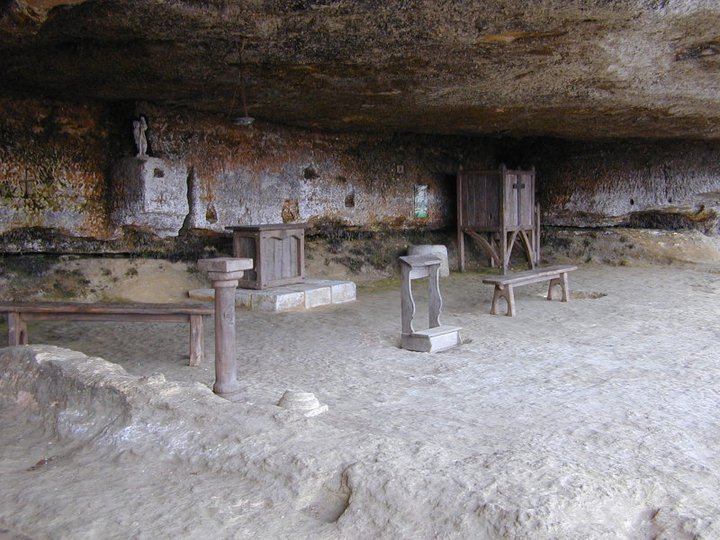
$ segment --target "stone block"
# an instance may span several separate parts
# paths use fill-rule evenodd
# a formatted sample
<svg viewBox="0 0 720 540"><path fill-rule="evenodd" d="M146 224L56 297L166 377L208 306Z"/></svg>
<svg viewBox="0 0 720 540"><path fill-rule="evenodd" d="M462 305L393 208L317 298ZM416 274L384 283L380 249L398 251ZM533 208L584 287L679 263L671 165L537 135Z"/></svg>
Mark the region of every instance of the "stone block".
<svg viewBox="0 0 720 540"><path fill-rule="evenodd" d="M331 285L332 297L332 303L335 304L356 301L356 283L349 281L340 281Z"/></svg>
<svg viewBox="0 0 720 540"><path fill-rule="evenodd" d="M324 305L328 305L332 303L332 292L330 286L306 286L304 294L305 296L304 303L306 309L312 309L312 308Z"/></svg>
<svg viewBox="0 0 720 540"><path fill-rule="evenodd" d="M252 310L276 312L297 309L302 309L305 305L305 294L303 291L277 290L282 288L276 288L276 290L257 291L253 291L252 296Z"/></svg>
<svg viewBox="0 0 720 540"><path fill-rule="evenodd" d="M407 252L407 256L422 255L431 255L436 257L441 260L440 269L440 276L448 277L450 273L449 268L447 248L445 245L409 245Z"/></svg>
<svg viewBox="0 0 720 540"><path fill-rule="evenodd" d="M312 287L330 287L331 293L331 303L336 304L348 302L356 300L356 286L354 282L350 281L322 280L306 280L305 285Z"/></svg>
<svg viewBox="0 0 720 540"><path fill-rule="evenodd" d="M411 334L401 336L401 346L405 349L420 352L440 352L457 346L461 344L460 333L461 327L448 326L442 325L440 326L415 332Z"/></svg>
<svg viewBox="0 0 720 540"><path fill-rule="evenodd" d="M245 289L237 289L235 295L235 302L236 306L248 309L252 309L252 291Z"/></svg>
<svg viewBox="0 0 720 540"><path fill-rule="evenodd" d="M172 236L178 233L189 210L187 191L187 169L183 164L167 162L159 158L147 157L142 158L128 157L117 163L112 170L112 219L116 226L129 225L143 228L160 236Z"/></svg>
<svg viewBox="0 0 720 540"><path fill-rule="evenodd" d="M239 307L267 312L309 309L325 305L342 303L355 300L356 286L352 281L313 280L300 284L294 284L262 290L238 288L235 294L235 305ZM193 299L201 301L210 302L214 301L214 290L209 288L190 290L188 296Z"/></svg>

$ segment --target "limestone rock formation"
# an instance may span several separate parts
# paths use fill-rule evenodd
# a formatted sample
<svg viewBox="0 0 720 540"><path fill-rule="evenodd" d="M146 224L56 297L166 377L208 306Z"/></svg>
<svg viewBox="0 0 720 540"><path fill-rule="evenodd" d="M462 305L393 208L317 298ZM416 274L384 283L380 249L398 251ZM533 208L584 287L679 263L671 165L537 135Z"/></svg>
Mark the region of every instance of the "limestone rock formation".
<svg viewBox="0 0 720 540"><path fill-rule="evenodd" d="M632 0L625 2L539 0L491 0L484 2L436 2L303 0L258 2L125 0L10 0L0 4L0 92L30 92L57 97L115 102L144 100L236 117L244 115L240 95L247 95L249 114L262 120L313 128L505 135L548 135L569 138L643 137L720 138L720 4L712 0Z"/></svg>

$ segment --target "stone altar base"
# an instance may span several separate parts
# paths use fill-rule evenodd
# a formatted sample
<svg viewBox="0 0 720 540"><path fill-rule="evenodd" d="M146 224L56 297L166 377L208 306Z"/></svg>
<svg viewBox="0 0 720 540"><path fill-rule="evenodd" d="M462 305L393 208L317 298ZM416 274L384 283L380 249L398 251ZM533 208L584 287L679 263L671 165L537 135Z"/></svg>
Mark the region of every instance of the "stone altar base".
<svg viewBox="0 0 720 540"><path fill-rule="evenodd" d="M416 331L411 334L401 336L401 346L405 349L418 352L439 352L461 345L460 333L461 327L445 325L435 327Z"/></svg>
<svg viewBox="0 0 720 540"><path fill-rule="evenodd" d="M259 311L274 312L311 309L316 307L353 301L356 299L356 286L354 282L348 281L318 280L307 279L302 283L269 288L264 290L246 289L237 289L235 295L235 306ZM188 296L195 300L210 302L214 300L214 290L210 288L190 290Z"/></svg>

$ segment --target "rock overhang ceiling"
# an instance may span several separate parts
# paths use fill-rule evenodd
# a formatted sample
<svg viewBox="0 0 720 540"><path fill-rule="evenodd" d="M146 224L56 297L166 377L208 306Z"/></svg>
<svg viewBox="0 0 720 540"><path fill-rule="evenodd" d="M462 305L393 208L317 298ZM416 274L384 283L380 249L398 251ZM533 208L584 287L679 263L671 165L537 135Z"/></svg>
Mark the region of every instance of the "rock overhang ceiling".
<svg viewBox="0 0 720 540"><path fill-rule="evenodd" d="M580 139L640 137L720 139L720 3L715 0L537 0L491 0L474 2L431 0L239 0L13 0L0 2L0 93L107 102L144 101L231 118L244 115L242 99L245 94L249 114L261 120L316 129L505 136L547 136Z"/></svg>

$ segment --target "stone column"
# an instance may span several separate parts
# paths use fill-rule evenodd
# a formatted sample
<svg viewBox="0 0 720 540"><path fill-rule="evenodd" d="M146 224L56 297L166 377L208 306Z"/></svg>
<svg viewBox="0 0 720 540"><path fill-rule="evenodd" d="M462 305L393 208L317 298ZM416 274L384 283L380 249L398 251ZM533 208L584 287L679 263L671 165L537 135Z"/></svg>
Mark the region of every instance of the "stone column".
<svg viewBox="0 0 720 540"><path fill-rule="evenodd" d="M253 268L253 260L248 258L216 258L198 260L198 267L209 275L215 294L215 379L213 391L220 396L233 401L239 398L240 388L237 378L235 324L235 291L238 285L238 281L244 276L244 270Z"/></svg>

